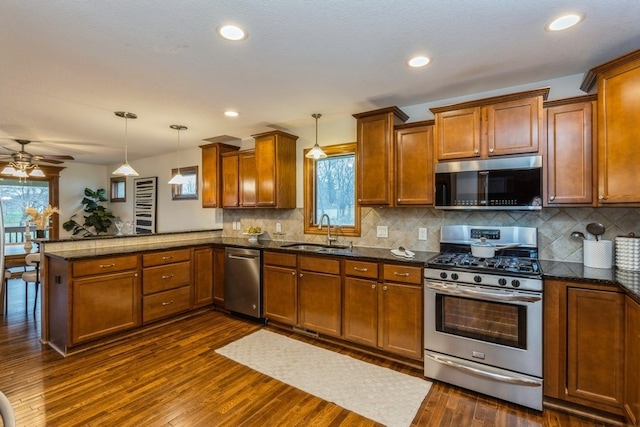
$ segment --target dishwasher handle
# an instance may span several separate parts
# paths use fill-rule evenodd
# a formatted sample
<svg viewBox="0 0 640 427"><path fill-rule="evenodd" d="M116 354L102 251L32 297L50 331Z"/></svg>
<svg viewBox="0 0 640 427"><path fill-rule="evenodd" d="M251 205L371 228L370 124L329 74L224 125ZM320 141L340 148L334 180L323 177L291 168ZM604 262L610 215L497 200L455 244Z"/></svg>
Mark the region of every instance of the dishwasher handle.
<svg viewBox="0 0 640 427"><path fill-rule="evenodd" d="M260 256L248 255L243 255L227 254L227 257L230 259L249 260L254 260Z"/></svg>

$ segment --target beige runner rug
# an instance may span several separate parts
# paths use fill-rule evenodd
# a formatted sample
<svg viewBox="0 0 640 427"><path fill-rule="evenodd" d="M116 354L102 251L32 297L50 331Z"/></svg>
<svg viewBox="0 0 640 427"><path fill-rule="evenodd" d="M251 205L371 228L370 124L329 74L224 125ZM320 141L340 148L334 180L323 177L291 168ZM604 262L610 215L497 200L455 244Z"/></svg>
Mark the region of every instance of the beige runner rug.
<svg viewBox="0 0 640 427"><path fill-rule="evenodd" d="M216 352L248 367L299 389L390 427L410 425L431 386L430 382L365 362L268 331L260 330L215 351Z"/></svg>

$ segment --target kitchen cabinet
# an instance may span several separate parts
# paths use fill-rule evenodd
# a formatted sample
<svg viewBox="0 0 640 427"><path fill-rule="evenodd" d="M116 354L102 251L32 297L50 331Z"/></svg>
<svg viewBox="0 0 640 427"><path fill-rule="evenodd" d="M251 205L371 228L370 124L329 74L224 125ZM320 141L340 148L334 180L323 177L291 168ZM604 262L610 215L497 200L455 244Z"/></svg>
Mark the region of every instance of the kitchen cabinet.
<svg viewBox="0 0 640 427"><path fill-rule="evenodd" d="M342 294L340 260L331 258L306 256L307 255L298 255L298 326L309 330L328 335L340 337L341 333L341 324Z"/></svg>
<svg viewBox="0 0 640 427"><path fill-rule="evenodd" d="M588 93L597 81L598 114L598 201L600 205L620 204L637 206L640 202L640 182L637 178L637 168L640 155L640 129L637 124L640 113L640 99L637 95L640 91L640 49L601 65L588 72L581 88Z"/></svg>
<svg viewBox="0 0 640 427"><path fill-rule="evenodd" d="M611 286L583 283L546 280L545 285L544 330L544 395L550 397L619 415L623 414L622 410L624 387L624 295L618 286Z"/></svg>
<svg viewBox="0 0 640 427"><path fill-rule="evenodd" d="M625 413L631 425L637 426L640 425L640 305L634 300L627 295L625 302L625 315L626 319L625 328L625 396L624 403Z"/></svg>
<svg viewBox="0 0 640 427"><path fill-rule="evenodd" d="M193 307L196 308L213 304L214 261L214 249L211 247L200 247L194 248L192 257L193 261Z"/></svg>
<svg viewBox="0 0 640 427"><path fill-rule="evenodd" d="M255 207L256 201L256 162L254 149L234 152L224 153L222 156L222 171L223 187L222 204L223 208Z"/></svg>
<svg viewBox="0 0 640 427"><path fill-rule="evenodd" d="M393 146L394 138L394 126L404 123L409 117L396 106L352 115L357 119L357 160L356 195L358 203L363 206L393 206L393 190L395 159Z"/></svg>
<svg viewBox="0 0 640 427"><path fill-rule="evenodd" d="M395 162L394 172L395 206L433 206L434 201L433 138L433 120L396 126L394 142Z"/></svg>
<svg viewBox="0 0 640 427"><path fill-rule="evenodd" d="M49 296L49 339L53 347L64 353L72 346L139 326L141 322L140 291L141 284L139 272L137 255L125 255L93 258L69 262L64 260L48 258L46 270Z"/></svg>
<svg viewBox="0 0 640 427"><path fill-rule="evenodd" d="M191 274L192 266L190 249L172 250L142 254L143 274L143 324L165 317L188 310L192 308L191 297Z"/></svg>
<svg viewBox="0 0 640 427"><path fill-rule="evenodd" d="M270 320L289 325L297 325L297 256L294 254L287 254L265 251L263 255L263 311L264 317Z"/></svg>
<svg viewBox="0 0 640 427"><path fill-rule="evenodd" d="M435 119L434 142L437 161L464 159L485 158L496 156L535 153L539 153L542 122L542 101L548 96L549 88L534 90L430 109L434 113Z"/></svg>
<svg viewBox="0 0 640 427"><path fill-rule="evenodd" d="M544 178L546 193L544 198L545 206L590 206L595 204L594 191L594 184L597 180L595 163L597 146L594 142L593 135L595 129L596 95L585 96L555 101L545 102L546 153L545 174Z"/></svg>
<svg viewBox="0 0 640 427"><path fill-rule="evenodd" d="M202 208L222 208L222 161L221 154L226 152L237 151L239 147L218 142L199 146L201 147L202 174Z"/></svg>
<svg viewBox="0 0 640 427"><path fill-rule="evenodd" d="M251 150L241 151L239 155L239 203L241 207L252 207L256 205L256 158L255 151Z"/></svg>
<svg viewBox="0 0 640 427"><path fill-rule="evenodd" d="M225 252L224 248L214 248L213 257L213 301L216 306L224 306L224 292L225 270Z"/></svg>
<svg viewBox="0 0 640 427"><path fill-rule="evenodd" d="M256 182L256 207L296 208L296 146L297 136L280 131L272 131L252 136L255 140Z"/></svg>
<svg viewBox="0 0 640 427"><path fill-rule="evenodd" d="M378 344L378 309L379 287L378 278L378 264L373 262L354 260L345 260L344 265L345 276L344 281L344 316L343 337L347 340L376 348Z"/></svg>

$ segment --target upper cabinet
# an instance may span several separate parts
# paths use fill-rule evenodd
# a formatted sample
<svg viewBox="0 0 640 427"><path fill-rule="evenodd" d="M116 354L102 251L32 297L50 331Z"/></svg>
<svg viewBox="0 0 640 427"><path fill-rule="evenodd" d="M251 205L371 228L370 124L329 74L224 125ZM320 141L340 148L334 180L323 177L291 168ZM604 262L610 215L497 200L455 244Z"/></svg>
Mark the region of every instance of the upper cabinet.
<svg viewBox="0 0 640 427"><path fill-rule="evenodd" d="M595 131L596 95L590 95L581 97L545 102L545 132L546 138L545 155L545 191L544 206L590 206L596 203L594 195L594 182L596 182L596 170L595 163L597 146L594 141L593 135Z"/></svg>
<svg viewBox="0 0 640 427"><path fill-rule="evenodd" d="M252 136L255 140L256 166L256 207L296 208L296 142L298 137L281 131L273 131Z"/></svg>
<svg viewBox="0 0 640 427"><path fill-rule="evenodd" d="M409 117L396 106L377 110L352 115L357 119L357 184L356 188L358 203L363 206L393 206L394 152L394 126L404 123Z"/></svg>
<svg viewBox="0 0 640 427"><path fill-rule="evenodd" d="M437 161L458 159L485 158L496 156L535 153L540 151L540 143L542 123L542 102L548 96L549 88L534 90L430 109L435 114L435 127L434 142Z"/></svg>
<svg viewBox="0 0 640 427"><path fill-rule="evenodd" d="M395 162L394 173L395 206L432 206L434 193L433 146L433 121L424 121L396 126L394 145Z"/></svg>
<svg viewBox="0 0 640 427"><path fill-rule="evenodd" d="M640 201L640 182L637 178L638 157L640 159L640 128L637 121L640 113L640 49L592 69L587 74L581 88L588 93L597 81L598 101L598 199L600 205L618 204L637 205Z"/></svg>
<svg viewBox="0 0 640 427"><path fill-rule="evenodd" d="M221 153L237 151L239 147L216 142L200 146L202 150L202 178L203 182L202 197L202 204L203 208L222 208L222 162Z"/></svg>

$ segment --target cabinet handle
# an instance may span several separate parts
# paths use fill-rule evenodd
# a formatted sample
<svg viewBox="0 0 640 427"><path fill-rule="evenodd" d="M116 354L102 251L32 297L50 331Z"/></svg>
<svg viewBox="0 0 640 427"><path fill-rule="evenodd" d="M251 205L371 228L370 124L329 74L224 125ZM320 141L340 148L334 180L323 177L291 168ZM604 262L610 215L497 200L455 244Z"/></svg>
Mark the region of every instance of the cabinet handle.
<svg viewBox="0 0 640 427"><path fill-rule="evenodd" d="M300 272L299 277L303 277L303 274L301 273Z"/></svg>
<svg viewBox="0 0 640 427"><path fill-rule="evenodd" d="M550 196L549 200L552 201L556 200L555 199L555 196Z"/></svg>
<svg viewBox="0 0 640 427"><path fill-rule="evenodd" d="M102 268L110 268L115 266L115 263L111 263L113 264L100 264L99 267Z"/></svg>
<svg viewBox="0 0 640 427"><path fill-rule="evenodd" d="M164 275L163 274L162 279L169 279L174 277L174 274L170 274L168 275Z"/></svg>
<svg viewBox="0 0 640 427"><path fill-rule="evenodd" d="M387 286L383 286L383 290L386 291L388 290L388 287Z"/></svg>
<svg viewBox="0 0 640 427"><path fill-rule="evenodd" d="M474 154L479 154L479 150L477 148L475 151L474 149Z"/></svg>
<svg viewBox="0 0 640 427"><path fill-rule="evenodd" d="M398 204L399 203L403 200L399 198L397 200Z"/></svg>
<svg viewBox="0 0 640 427"><path fill-rule="evenodd" d="M394 275L397 276L403 277L407 277L411 274L409 273L404 273L394 272Z"/></svg>
<svg viewBox="0 0 640 427"><path fill-rule="evenodd" d="M163 255L162 260L169 260L173 258L173 256L164 256Z"/></svg>
<svg viewBox="0 0 640 427"><path fill-rule="evenodd" d="M360 198L359 197L358 202L362 202L362 199Z"/></svg>
<svg viewBox="0 0 640 427"><path fill-rule="evenodd" d="M494 148L490 148L489 151L491 153L495 152L494 151Z"/></svg>
<svg viewBox="0 0 640 427"><path fill-rule="evenodd" d="M161 306L167 306L172 304L175 302L172 300L169 301L160 303L163 305Z"/></svg>
<svg viewBox="0 0 640 427"><path fill-rule="evenodd" d="M606 200L606 197L604 195L600 194L598 197L599 200Z"/></svg>
<svg viewBox="0 0 640 427"><path fill-rule="evenodd" d="M372 284L371 287L373 289L377 288L376 287L376 284Z"/></svg>
<svg viewBox="0 0 640 427"><path fill-rule="evenodd" d="M353 267L354 270L360 272L366 272L369 270L365 267L366 268Z"/></svg>
<svg viewBox="0 0 640 427"><path fill-rule="evenodd" d="M292 276L295 276L296 274L297 273L293 271L291 272Z"/></svg>

